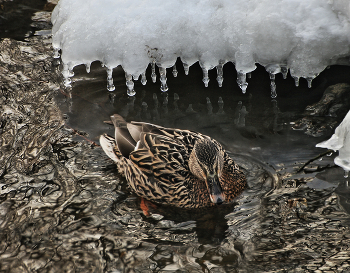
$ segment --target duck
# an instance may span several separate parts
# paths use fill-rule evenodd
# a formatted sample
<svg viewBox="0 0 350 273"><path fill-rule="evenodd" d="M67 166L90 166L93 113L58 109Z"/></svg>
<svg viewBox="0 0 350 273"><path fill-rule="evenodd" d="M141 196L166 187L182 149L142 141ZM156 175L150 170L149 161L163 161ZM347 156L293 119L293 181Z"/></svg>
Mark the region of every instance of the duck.
<svg viewBox="0 0 350 273"><path fill-rule="evenodd" d="M153 203L173 206L188 209L193 209L231 203L247 186L245 174L227 153L219 142L208 136L195 131L164 127L150 123L133 121L127 123L122 116L115 114L110 117L112 122L106 122L114 125L115 131L114 137L104 134L100 136L100 144L106 155L116 163L118 171L125 177L130 188L139 196Z"/></svg>

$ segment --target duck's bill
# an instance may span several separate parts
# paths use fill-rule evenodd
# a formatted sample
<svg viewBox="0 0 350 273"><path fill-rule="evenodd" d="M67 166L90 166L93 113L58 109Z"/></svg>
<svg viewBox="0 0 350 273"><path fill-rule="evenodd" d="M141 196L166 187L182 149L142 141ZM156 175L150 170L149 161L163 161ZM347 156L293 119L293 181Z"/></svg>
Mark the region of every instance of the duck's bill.
<svg viewBox="0 0 350 273"><path fill-rule="evenodd" d="M219 184L219 180L217 176L216 175L212 177L208 177L206 181L207 182L207 186L208 188L211 201L216 204L221 204L225 201L225 197L223 193Z"/></svg>

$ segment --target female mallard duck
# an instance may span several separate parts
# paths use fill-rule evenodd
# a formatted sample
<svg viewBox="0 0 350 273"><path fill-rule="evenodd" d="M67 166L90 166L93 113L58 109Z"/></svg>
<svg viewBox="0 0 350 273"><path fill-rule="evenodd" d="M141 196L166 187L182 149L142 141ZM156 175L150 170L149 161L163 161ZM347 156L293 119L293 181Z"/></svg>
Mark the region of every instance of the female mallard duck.
<svg viewBox="0 0 350 273"><path fill-rule="evenodd" d="M246 186L246 179L243 173L217 141L205 135L193 131L167 128L143 122L134 122L128 123L120 116L116 114L110 117L115 127L115 139L105 134L100 136L100 144L107 155L116 163L119 170L125 177L131 187L136 194L152 202L172 205L184 208L197 208L231 202Z"/></svg>

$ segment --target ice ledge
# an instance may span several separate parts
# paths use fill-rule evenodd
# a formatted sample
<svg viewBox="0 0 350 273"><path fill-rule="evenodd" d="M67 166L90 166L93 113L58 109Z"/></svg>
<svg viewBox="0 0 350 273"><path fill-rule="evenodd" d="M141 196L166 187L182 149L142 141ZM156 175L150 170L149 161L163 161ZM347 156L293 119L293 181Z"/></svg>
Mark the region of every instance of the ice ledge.
<svg viewBox="0 0 350 273"><path fill-rule="evenodd" d="M155 0L151 1L133 0L128 1L104 0L99 1L89 0L60 0L52 14L53 30L53 46L55 50L55 56L59 58L59 50L64 66L63 73L66 85L70 85L70 79L74 65L85 64L88 72L91 62L98 60L107 68L108 90L114 91L112 73L114 68L121 65L126 73L126 83L129 95L135 94L133 81L141 77L141 83L146 84L145 71L148 65L152 64L154 72L156 64L160 70L161 90L168 91L166 75L168 68L173 67L178 57L182 60L186 72L198 60L203 70L203 81L206 87L209 81L208 70L216 68L218 85L221 86L223 81L222 69L225 63L234 62L237 72L237 82L244 93L247 87L246 74L254 70L256 62L263 65L270 74L272 96L275 92L274 77L278 72L286 75L288 69L298 85L299 77L307 78L310 87L313 79L328 66L342 61L349 62L350 50L350 2L346 0L278 0L219 0L169 1ZM175 66L173 74L177 73Z"/></svg>

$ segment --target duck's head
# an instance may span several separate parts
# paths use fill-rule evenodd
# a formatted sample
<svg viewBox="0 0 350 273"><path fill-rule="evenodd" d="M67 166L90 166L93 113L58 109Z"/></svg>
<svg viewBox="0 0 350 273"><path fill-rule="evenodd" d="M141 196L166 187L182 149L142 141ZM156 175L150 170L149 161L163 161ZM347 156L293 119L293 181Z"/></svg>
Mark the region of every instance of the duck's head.
<svg viewBox="0 0 350 273"><path fill-rule="evenodd" d="M205 181L211 201L214 203L219 204L223 203L225 199L225 195L222 191L219 181L219 179L222 173L224 162L224 154L220 146L215 142L210 139L205 138L197 140L191 153L189 161L189 166L191 173L200 179Z"/></svg>

